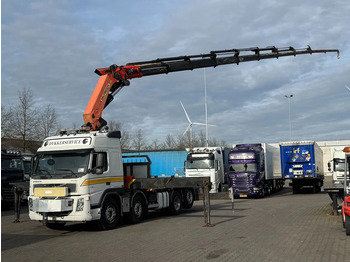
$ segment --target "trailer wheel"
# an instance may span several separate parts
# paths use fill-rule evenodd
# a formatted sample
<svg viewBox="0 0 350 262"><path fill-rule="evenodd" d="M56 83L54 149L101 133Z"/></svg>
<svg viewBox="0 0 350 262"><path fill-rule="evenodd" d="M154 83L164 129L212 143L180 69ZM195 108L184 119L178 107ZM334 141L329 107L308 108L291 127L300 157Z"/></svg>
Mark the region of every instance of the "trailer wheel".
<svg viewBox="0 0 350 262"><path fill-rule="evenodd" d="M188 209L192 207L194 202L194 193L192 189L185 189L184 194L183 208Z"/></svg>
<svg viewBox="0 0 350 262"><path fill-rule="evenodd" d="M119 206L115 200L111 198L109 198L104 201L103 206L101 212L101 217L100 219L97 223L98 228L102 230L109 230L115 228L119 220L120 214Z"/></svg>
<svg viewBox="0 0 350 262"><path fill-rule="evenodd" d="M181 212L182 206L181 195L178 191L174 191L172 195L171 201L170 205L168 209L168 213L171 215L179 215Z"/></svg>
<svg viewBox="0 0 350 262"><path fill-rule="evenodd" d="M270 185L268 185L267 192L267 196L271 195L272 191L272 189Z"/></svg>
<svg viewBox="0 0 350 262"><path fill-rule="evenodd" d="M143 219L146 213L146 209L147 209L144 199L138 194L136 195L135 195L132 201L131 209L128 217L130 222L136 224L136 223L140 223Z"/></svg>
<svg viewBox="0 0 350 262"><path fill-rule="evenodd" d="M345 215L345 225L346 235L350 235L350 216L346 214Z"/></svg>

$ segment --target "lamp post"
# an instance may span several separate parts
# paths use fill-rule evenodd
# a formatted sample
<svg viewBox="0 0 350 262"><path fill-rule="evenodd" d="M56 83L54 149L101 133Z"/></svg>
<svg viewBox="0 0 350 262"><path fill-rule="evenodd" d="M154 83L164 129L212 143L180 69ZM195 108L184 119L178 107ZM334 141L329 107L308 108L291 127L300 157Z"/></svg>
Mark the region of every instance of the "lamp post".
<svg viewBox="0 0 350 262"><path fill-rule="evenodd" d="M290 107L291 109L290 105L290 101L293 96L294 95L286 95L284 96L288 99L289 105L289 122L290 136L290 141L292 140L292 136L291 121L290 114L291 110Z"/></svg>

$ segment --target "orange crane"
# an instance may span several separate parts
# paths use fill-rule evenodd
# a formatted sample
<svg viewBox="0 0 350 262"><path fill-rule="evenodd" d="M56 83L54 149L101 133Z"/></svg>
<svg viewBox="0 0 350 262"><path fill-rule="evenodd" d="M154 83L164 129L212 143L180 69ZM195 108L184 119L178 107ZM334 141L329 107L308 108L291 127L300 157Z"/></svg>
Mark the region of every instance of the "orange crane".
<svg viewBox="0 0 350 262"><path fill-rule="evenodd" d="M244 62L255 61L259 61L263 59L276 58L287 56L294 56L302 54L324 53L331 52L337 52L339 59L339 50L333 49L314 50L309 47L302 49L297 49L290 47L278 48L274 46L270 47L262 48L257 47L249 48L212 51L206 54L172 57L133 63L129 63L123 66L111 65L110 67L97 69L94 72L101 76L98 82L83 115L86 128L89 130L99 130L108 123L102 117L102 113L105 107L112 101L114 97L124 86L128 86L130 83L129 79L138 78L146 76L161 74L166 74L173 72L203 68L229 64L238 64Z"/></svg>

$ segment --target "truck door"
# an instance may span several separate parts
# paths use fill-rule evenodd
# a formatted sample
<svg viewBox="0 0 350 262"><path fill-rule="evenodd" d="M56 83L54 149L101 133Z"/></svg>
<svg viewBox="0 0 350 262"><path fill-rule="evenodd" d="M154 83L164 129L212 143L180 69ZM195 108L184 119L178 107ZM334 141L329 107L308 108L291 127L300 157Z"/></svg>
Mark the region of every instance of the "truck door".
<svg viewBox="0 0 350 262"><path fill-rule="evenodd" d="M108 162L109 164L107 153L105 152L94 152L92 158L92 163L91 168L92 172L89 184L90 184L89 188L91 199L91 204L93 205L98 204L99 201L104 191L110 188L111 181L109 181L108 174Z"/></svg>

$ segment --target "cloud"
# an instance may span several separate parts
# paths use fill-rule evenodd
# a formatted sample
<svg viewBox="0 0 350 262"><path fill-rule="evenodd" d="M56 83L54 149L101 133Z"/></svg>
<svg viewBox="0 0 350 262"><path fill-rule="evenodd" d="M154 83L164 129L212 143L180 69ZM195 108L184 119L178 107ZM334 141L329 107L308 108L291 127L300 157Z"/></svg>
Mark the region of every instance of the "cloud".
<svg viewBox="0 0 350 262"><path fill-rule="evenodd" d="M331 6L327 0L284 2L271 0L262 2L250 0L244 1L153 1L145 3L127 2L117 2L89 0L82 5L78 2L66 1L25 1L15 0L2 3L3 14L2 21L2 104L10 104L18 98L18 91L25 86L33 90L37 105L50 104L57 110L63 127L69 128L74 122L78 125L83 123L82 115L98 79L93 70L97 68L165 57L206 53L215 50L257 46L262 47L274 45L278 47L291 46L305 49L309 44L313 49L336 48L341 49L341 59L337 60L335 54L321 54L305 55L223 66L206 69L208 114L209 122L217 126L209 128L210 135L230 143L253 142L277 142L289 139L288 104L284 94L294 94L291 103L292 126L295 139L310 137L326 139L349 139L349 128L350 92L343 87L350 84L349 75L350 46L347 33L349 21L350 5L345 1L333 1ZM204 99L204 70L193 70L131 80L131 86L125 87L105 110L103 116L107 120L121 121L130 130L143 129L149 140L157 138L162 141L167 134L180 135L186 129L187 123L179 101L184 103L193 121L205 122Z"/></svg>

